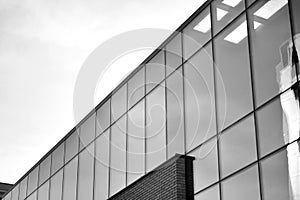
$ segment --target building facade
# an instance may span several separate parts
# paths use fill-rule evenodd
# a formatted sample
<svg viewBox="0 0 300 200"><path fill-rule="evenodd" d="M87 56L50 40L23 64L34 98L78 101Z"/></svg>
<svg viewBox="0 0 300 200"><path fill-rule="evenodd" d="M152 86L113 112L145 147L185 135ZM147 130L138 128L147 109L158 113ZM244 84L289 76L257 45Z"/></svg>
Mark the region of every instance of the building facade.
<svg viewBox="0 0 300 200"><path fill-rule="evenodd" d="M110 94L74 128L27 173L23 176L5 196L4 200L103 200L109 198L147 174L177 153L194 157L193 165L194 173L194 198L199 200L278 199L300 200L300 145L299 141L300 121L299 98L300 12L300 0L208 0Z"/></svg>

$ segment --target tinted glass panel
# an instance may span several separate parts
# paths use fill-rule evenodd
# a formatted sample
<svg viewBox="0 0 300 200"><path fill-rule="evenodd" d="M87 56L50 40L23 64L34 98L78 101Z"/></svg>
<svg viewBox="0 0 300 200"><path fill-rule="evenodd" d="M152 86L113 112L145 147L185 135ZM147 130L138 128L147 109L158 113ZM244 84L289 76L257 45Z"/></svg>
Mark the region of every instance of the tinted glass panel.
<svg viewBox="0 0 300 200"><path fill-rule="evenodd" d="M52 153L52 157L51 170L51 174L54 174L57 170L63 166L64 160L64 143L63 143L57 147Z"/></svg>
<svg viewBox="0 0 300 200"><path fill-rule="evenodd" d="M63 194L63 200L72 200L76 199L76 194L77 176L78 160L78 156L77 156L67 164L64 168L64 175Z"/></svg>
<svg viewBox="0 0 300 200"><path fill-rule="evenodd" d="M262 168L262 178L263 186L264 192L263 190L264 199L269 200L293 199L298 199L300 196L299 186L300 182L300 162L299 143L294 143L289 145L286 150L280 152L273 156L272 156L261 162Z"/></svg>
<svg viewBox="0 0 300 200"><path fill-rule="evenodd" d="M128 103L129 107L131 107L141 99L145 94L145 67L143 67L129 80L128 85Z"/></svg>
<svg viewBox="0 0 300 200"><path fill-rule="evenodd" d="M96 139L96 149L95 170L95 174L94 179L95 177L94 194L95 195L94 199L107 199L108 195L108 188L109 158L109 129Z"/></svg>
<svg viewBox="0 0 300 200"><path fill-rule="evenodd" d="M256 103L258 106L265 102L272 97L288 88L296 80L295 69L292 64L292 58L293 52L291 37L287 0L272 0L270 1L257 1L256 5L249 10L251 35L253 63L254 79Z"/></svg>
<svg viewBox="0 0 300 200"><path fill-rule="evenodd" d="M45 182L38 190L38 199L41 200L48 200L49 198L49 181Z"/></svg>
<svg viewBox="0 0 300 200"><path fill-rule="evenodd" d="M124 187L125 187L126 181L126 116L124 116L113 125L111 129L111 149L110 182L110 196L111 196Z"/></svg>
<svg viewBox="0 0 300 200"><path fill-rule="evenodd" d="M15 187L12 192L12 195L11 200L18 200L19 194L19 185L15 186Z"/></svg>
<svg viewBox="0 0 300 200"><path fill-rule="evenodd" d="M219 191L219 185L215 185L217 186L213 186L213 187L206 190L200 193L195 196L195 200L218 200L220 199L219 194L220 194Z"/></svg>
<svg viewBox="0 0 300 200"><path fill-rule="evenodd" d="M166 49L166 69L167 75L169 74L182 64L182 57L181 38L181 33L179 33L167 44Z"/></svg>
<svg viewBox="0 0 300 200"><path fill-rule="evenodd" d="M56 173L52 178L51 176L50 183L51 187L50 188L50 200L60 200L62 196L62 186L63 174L63 170L60 170L60 171Z"/></svg>
<svg viewBox="0 0 300 200"><path fill-rule="evenodd" d="M208 7L200 13L183 31L183 44L184 58L187 59L194 53L202 47L206 42L210 40L211 36L211 21L210 8Z"/></svg>
<svg viewBox="0 0 300 200"><path fill-rule="evenodd" d="M146 66L146 93L147 93L163 80L165 77L165 66L164 51L160 51L159 53L152 58Z"/></svg>
<svg viewBox="0 0 300 200"><path fill-rule="evenodd" d="M30 173L28 177L28 183L27 192L28 196L30 194L37 188L38 180L39 166L38 166L31 172Z"/></svg>
<svg viewBox="0 0 300 200"><path fill-rule="evenodd" d="M131 183L145 173L145 168L145 114L145 107L144 100L140 102L128 112L128 139L127 137L128 142L127 163L127 181L129 185Z"/></svg>
<svg viewBox="0 0 300 200"><path fill-rule="evenodd" d="M259 186L258 179L258 169L256 165L246 170L225 180L222 184L222 195L224 200L242 200L240 199L247 200L259 200L260 198Z"/></svg>
<svg viewBox="0 0 300 200"><path fill-rule="evenodd" d="M167 138L168 158L172 157L175 153L184 154L184 122L183 99L183 84L182 67L173 74L167 79L167 107Z"/></svg>
<svg viewBox="0 0 300 200"><path fill-rule="evenodd" d="M95 114L94 114L88 118L80 127L80 150L84 147L86 147L90 142L94 140L95 136Z"/></svg>
<svg viewBox="0 0 300 200"><path fill-rule="evenodd" d="M41 185L46 180L50 177L50 173L51 159L51 154L40 164L39 175L39 185Z"/></svg>
<svg viewBox="0 0 300 200"><path fill-rule="evenodd" d="M92 200L93 198L93 178L94 158L94 143L90 145L79 154L79 163L78 182L78 200Z"/></svg>
<svg viewBox="0 0 300 200"><path fill-rule="evenodd" d="M19 200L24 200L26 198L27 184L27 178L29 177L26 177L21 181L20 185Z"/></svg>
<svg viewBox="0 0 300 200"><path fill-rule="evenodd" d="M218 168L217 147L217 139L212 139L212 140L204 144L188 155L190 155L196 158L195 159L193 164L194 170L194 188L195 192L197 192L214 183L219 180L218 179Z"/></svg>
<svg viewBox="0 0 300 200"><path fill-rule="evenodd" d="M68 138L65 143L66 143L65 162L67 162L72 158L78 153L79 141L79 130L77 130L73 132Z"/></svg>
<svg viewBox="0 0 300 200"><path fill-rule="evenodd" d="M186 130L187 150L191 150L209 138L216 134L215 106L214 90L213 69L213 62L211 56L212 52L211 48L211 44L209 44L195 55L186 63L184 67L185 80L185 100Z"/></svg>
<svg viewBox="0 0 300 200"><path fill-rule="evenodd" d="M107 100L97 111L97 122L96 120L97 125L97 129L96 134L97 136L103 132L110 124L110 100Z"/></svg>
<svg viewBox="0 0 300 200"><path fill-rule="evenodd" d="M220 140L220 148L221 166L221 170L222 178L245 166L256 160L257 155L256 152L256 147L255 142L256 144L253 116L250 116L229 129L222 134Z"/></svg>
<svg viewBox="0 0 300 200"><path fill-rule="evenodd" d="M252 100L250 74L247 34L247 23L244 15L243 15L219 35L215 40L215 58L216 66L217 88L218 123L218 128L221 130L241 117L252 110Z"/></svg>

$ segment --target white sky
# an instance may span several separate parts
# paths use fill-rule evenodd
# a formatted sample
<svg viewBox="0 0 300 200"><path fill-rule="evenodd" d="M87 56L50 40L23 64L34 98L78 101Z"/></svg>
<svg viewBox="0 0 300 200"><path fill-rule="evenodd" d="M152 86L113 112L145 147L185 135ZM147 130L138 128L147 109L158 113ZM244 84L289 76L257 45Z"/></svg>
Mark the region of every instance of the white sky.
<svg viewBox="0 0 300 200"><path fill-rule="evenodd" d="M174 30L188 18L205 0L154 0L150 1L134 0L26 0L0 0L0 144L0 182L14 183L27 171L65 135L74 127L73 112L73 91L76 77L82 64L88 55L101 43L113 36L129 30L140 28L161 28ZM139 64L150 52L142 51L117 62L118 66L126 67L130 63L129 69Z"/></svg>

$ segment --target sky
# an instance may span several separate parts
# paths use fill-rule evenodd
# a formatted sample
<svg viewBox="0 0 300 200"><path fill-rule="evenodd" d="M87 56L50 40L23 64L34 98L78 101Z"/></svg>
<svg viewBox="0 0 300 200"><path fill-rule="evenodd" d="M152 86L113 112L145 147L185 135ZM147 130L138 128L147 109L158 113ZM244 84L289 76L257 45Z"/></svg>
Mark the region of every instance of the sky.
<svg viewBox="0 0 300 200"><path fill-rule="evenodd" d="M141 28L161 28L173 31L187 19L205 0L154 0L150 1L140 0L55 0L0 0L0 163L0 182L14 183L22 176L63 137L76 125L73 115L73 95L76 79L84 61L98 46L112 37L124 32ZM143 50L125 56L114 62L114 70L128 73L146 58L153 50ZM108 91L119 81L114 78L115 83L102 83L96 88ZM103 98L95 91L95 106ZM105 79L110 80L113 73L109 73Z"/></svg>

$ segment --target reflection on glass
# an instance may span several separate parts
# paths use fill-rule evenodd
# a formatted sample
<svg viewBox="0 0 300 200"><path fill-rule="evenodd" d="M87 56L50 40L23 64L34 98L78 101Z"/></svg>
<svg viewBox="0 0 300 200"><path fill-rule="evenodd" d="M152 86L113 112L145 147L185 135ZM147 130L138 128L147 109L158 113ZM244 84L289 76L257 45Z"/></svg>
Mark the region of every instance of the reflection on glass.
<svg viewBox="0 0 300 200"><path fill-rule="evenodd" d="M19 185L15 186L12 192L12 195L11 200L18 200L19 194ZM46 198L45 200L47 200Z"/></svg>
<svg viewBox="0 0 300 200"><path fill-rule="evenodd" d="M184 60L188 59L191 55L201 48L204 44L210 40L211 36L211 18L210 11L209 7L207 7L183 30L183 44Z"/></svg>
<svg viewBox="0 0 300 200"><path fill-rule="evenodd" d="M112 122L116 120L123 114L124 114L127 108L127 84L126 84L120 88L115 94L113 94L111 101L111 118Z"/></svg>
<svg viewBox="0 0 300 200"><path fill-rule="evenodd" d="M227 130L221 135L220 142L220 147L221 169L221 176L224 177L245 166L256 160L256 143L254 125L254 120L252 115Z"/></svg>
<svg viewBox="0 0 300 200"><path fill-rule="evenodd" d="M140 102L128 112L128 139L127 166L127 183L129 184L131 183L143 175L145 171L145 105L144 100Z"/></svg>
<svg viewBox="0 0 300 200"><path fill-rule="evenodd" d="M110 124L110 99L109 99L97 110L96 127L96 136L97 136L103 132Z"/></svg>
<svg viewBox="0 0 300 200"><path fill-rule="evenodd" d="M195 150L191 153L188 155L195 157L195 159L193 163L194 173L194 191L197 192L214 183L219 180L218 179L218 168L217 147L217 139L215 138L210 141L204 144Z"/></svg>
<svg viewBox="0 0 300 200"><path fill-rule="evenodd" d="M215 185L217 186L214 186L200 193L195 196L195 200L218 200L220 199L219 194L220 194L219 189L219 185Z"/></svg>
<svg viewBox="0 0 300 200"><path fill-rule="evenodd" d="M287 149L276 154L266 159L261 162L262 168L262 179L264 191L263 193L264 199L269 200L269 199L276 200L282 199L299 200L300 198L300 190L299 192L300 184L300 162L299 143L295 142L287 147Z"/></svg>
<svg viewBox="0 0 300 200"><path fill-rule="evenodd" d="M26 194L27 191L27 182L28 176L26 177L21 181L20 185L19 200L24 200L26 197L27 192Z"/></svg>
<svg viewBox="0 0 300 200"><path fill-rule="evenodd" d="M145 94L145 67L143 67L129 80L128 85L128 102L129 108L130 108L142 98Z"/></svg>
<svg viewBox="0 0 300 200"><path fill-rule="evenodd" d="M299 66L300 48L300 11L299 13L300 7L300 1L296 0L291 0L290 3L290 7L292 15L292 19L294 23L293 24L293 30L295 35L294 36L294 40L297 52L298 61L298 68ZM298 69L298 73L300 70L300 69ZM298 75L299 77L299 74Z"/></svg>
<svg viewBox="0 0 300 200"><path fill-rule="evenodd" d="M166 70L167 74L165 75L168 75L178 67L182 64L182 57L181 38L181 33L179 33L167 44L166 49Z"/></svg>
<svg viewBox="0 0 300 200"><path fill-rule="evenodd" d="M41 162L39 172L39 185L41 185L44 181L50 177L50 173L51 157L51 153L46 159Z"/></svg>
<svg viewBox="0 0 300 200"><path fill-rule="evenodd" d="M158 54L153 57L150 62L146 64L146 94L162 81L165 77L165 61L164 56L165 51L163 50L161 50Z"/></svg>
<svg viewBox="0 0 300 200"><path fill-rule="evenodd" d="M237 44L224 40L232 31L245 22L245 15L243 15L232 24L215 38L215 57L216 69L217 95L218 117L218 126L219 130L221 130L234 122L252 110L252 96L249 61L248 44L246 37Z"/></svg>
<svg viewBox="0 0 300 200"><path fill-rule="evenodd" d="M67 139L65 143L66 144L65 153L65 163L69 161L72 158L78 153L79 143L79 130L75 130Z"/></svg>
<svg viewBox="0 0 300 200"><path fill-rule="evenodd" d="M64 162L64 144L66 143L63 143L59 145L52 153L51 169L51 173L52 175L59 169L63 166Z"/></svg>
<svg viewBox="0 0 300 200"><path fill-rule="evenodd" d="M76 199L76 194L77 176L78 160L78 156L77 156L69 162L64 168L64 173L63 192L63 200L72 200Z"/></svg>
<svg viewBox="0 0 300 200"><path fill-rule="evenodd" d="M146 164L147 164L146 168L147 172L151 171L154 168L166 160L166 133L165 126L166 122L165 103L165 90L164 85L160 85L160 86L156 88L153 92L148 95L146 101L146 159Z"/></svg>
<svg viewBox="0 0 300 200"><path fill-rule="evenodd" d="M121 189L125 187L126 181L126 115L125 115L114 124L111 128L111 136L110 149L111 153L110 174L110 197Z"/></svg>
<svg viewBox="0 0 300 200"><path fill-rule="evenodd" d="M38 180L39 166L38 166L32 171L31 171L28 177L28 182L27 192L28 196L30 194L37 188Z"/></svg>
<svg viewBox="0 0 300 200"><path fill-rule="evenodd" d="M45 182L38 190L38 199L41 200L48 200L49 198L49 181Z"/></svg>
<svg viewBox="0 0 300 200"><path fill-rule="evenodd" d="M52 178L51 176L50 183L51 187L50 188L50 200L60 200L62 196L62 186L63 174L63 170L60 170L60 171L56 173Z"/></svg>
<svg viewBox="0 0 300 200"><path fill-rule="evenodd" d="M296 81L295 77L295 68L293 65L293 55L294 53L291 38L288 7L287 4L287 0L272 0L270 1L258 1L249 11L249 16L250 20L249 23L251 32L250 37L252 44L253 67L254 77L254 83L256 95L256 105L259 106L280 92L284 91ZM255 23L260 23L260 27L255 27Z"/></svg>
<svg viewBox="0 0 300 200"><path fill-rule="evenodd" d="M186 127L186 145L187 151L192 149L199 145L216 134L215 106L214 88L213 69L213 61L211 56L212 52L211 43L204 48L192 57L184 66L184 71L185 75L184 79L185 83L185 105Z"/></svg>
<svg viewBox="0 0 300 200"><path fill-rule="evenodd" d="M95 170L95 174L94 179L95 177L94 194L94 199L107 199L108 195L108 188L109 158L109 130L106 130L101 136L96 139L96 149Z"/></svg>
<svg viewBox="0 0 300 200"><path fill-rule="evenodd" d="M79 137L80 143L80 150L87 146L90 142L94 140L95 136L95 118L96 114L94 114L88 118L80 127L80 133Z"/></svg>

